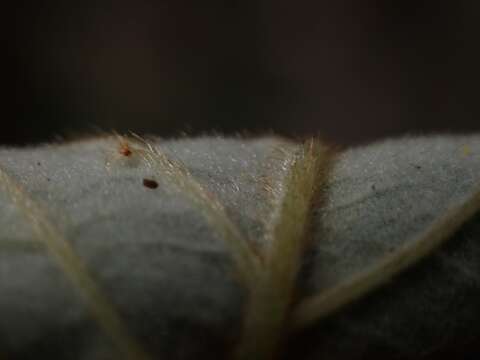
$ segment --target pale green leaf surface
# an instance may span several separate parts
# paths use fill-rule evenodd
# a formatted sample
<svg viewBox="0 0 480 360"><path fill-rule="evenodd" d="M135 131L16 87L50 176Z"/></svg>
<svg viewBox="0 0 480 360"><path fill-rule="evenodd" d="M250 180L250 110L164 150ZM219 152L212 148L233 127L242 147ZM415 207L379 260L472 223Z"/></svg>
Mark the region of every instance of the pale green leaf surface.
<svg viewBox="0 0 480 360"><path fill-rule="evenodd" d="M308 258L311 273L306 282L305 293L316 293L334 286L354 274L370 267L383 257L409 242L449 210L463 202L480 188L480 136L406 138L381 142L362 148L349 150L339 157L326 190L328 199L316 222L319 235L315 237L315 249ZM390 283L365 301L342 312L326 325L311 330L311 336L323 340L313 343L308 359L361 359L376 352L391 358L400 358L429 353L444 347L480 339L480 220L478 216L467 227L424 261Z"/></svg>
<svg viewBox="0 0 480 360"><path fill-rule="evenodd" d="M230 352L239 334L247 292L237 274L226 245L197 209L154 171L137 158L125 159L118 154L115 139L109 138L32 148L0 150L0 168L19 184L46 212L49 219L64 235L108 299L112 302L131 333L154 358L181 359L222 356ZM449 209L465 200L480 184L480 136L405 138L348 150L339 156L325 191L326 203L315 215L312 249L305 256L305 270L302 274L300 299L331 287L373 264L383 256L409 241ZM450 345L464 337L471 339L480 332L480 232L478 219L427 260L394 280L387 286L323 323L296 335L293 358L322 359L350 358L353 353L360 358L376 349L409 357L431 352L440 346ZM4 191L0 191L0 351L21 359L35 359L41 354L61 359L95 359L102 356L118 357L108 338L96 324L77 289L68 280L52 256L24 244L37 241L29 223ZM293 146L276 138L250 140L206 138L155 141L167 155L182 162L199 182L222 203L231 219L252 243L261 248L265 221L271 212L268 193L264 189L264 178L280 178L285 170L275 153L277 147ZM144 177L159 181L158 189L148 189L141 184Z"/></svg>

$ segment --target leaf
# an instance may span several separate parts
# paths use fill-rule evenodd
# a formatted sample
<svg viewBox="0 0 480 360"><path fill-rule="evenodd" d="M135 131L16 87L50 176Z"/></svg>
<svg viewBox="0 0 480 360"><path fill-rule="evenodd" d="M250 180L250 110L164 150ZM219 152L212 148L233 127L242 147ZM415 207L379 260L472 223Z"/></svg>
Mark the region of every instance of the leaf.
<svg viewBox="0 0 480 360"><path fill-rule="evenodd" d="M34 148L0 149L0 352L10 359L56 358L61 359L134 358L188 359L199 358L277 358L314 359L361 358L376 355L413 358L434 353L458 343L478 340L480 313L480 228L478 216L457 231L480 208L476 193L480 183L480 136L405 138L348 150L337 157L329 173L331 156L322 145L308 142L302 146L277 138L241 139L205 138L149 141L133 138L111 137ZM378 273L378 265L396 258L407 247L416 257L406 269L397 267L374 286L362 280L362 274ZM344 305L319 314L318 298L327 295L329 304L336 303L330 292L350 283L365 290L357 296L348 295ZM144 179L160 184L157 188L143 186ZM434 244L421 254L419 244Z"/></svg>
<svg viewBox="0 0 480 360"><path fill-rule="evenodd" d="M480 194L480 138L476 136L454 137L407 138L374 144L365 148L349 150L340 157L328 186L328 200L317 218L319 231L315 243L316 247L308 260L310 266L308 280L304 281L304 296L324 293L372 269L382 272L383 268L375 268L385 257L394 256L408 247L416 251L421 240L429 239L427 231L446 224L442 230L448 242L426 260L398 277L384 279L389 282L378 292L340 313L323 326L319 325L309 333L315 340L310 344L307 358L338 359L370 358L375 354L389 358L410 358L431 353L449 347L479 340L480 328L480 225L478 216L448 241L448 227L455 225L447 221L463 215L462 210L469 214L463 221L479 212ZM464 208L464 203L469 203L470 209Z"/></svg>

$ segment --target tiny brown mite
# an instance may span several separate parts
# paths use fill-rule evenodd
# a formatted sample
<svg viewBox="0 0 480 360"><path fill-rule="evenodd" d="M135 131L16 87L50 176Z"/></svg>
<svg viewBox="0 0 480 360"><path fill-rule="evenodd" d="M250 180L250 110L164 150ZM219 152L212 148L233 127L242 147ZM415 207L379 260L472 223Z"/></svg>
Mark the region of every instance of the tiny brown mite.
<svg viewBox="0 0 480 360"><path fill-rule="evenodd" d="M158 182L154 181L156 180L148 179L144 178L143 181L143 185L148 188L153 189L157 188L158 186Z"/></svg>
<svg viewBox="0 0 480 360"><path fill-rule="evenodd" d="M125 156L129 156L132 155L132 150L130 147L130 145L127 140L123 139L120 139L120 148L119 146L118 151L121 155Z"/></svg>
<svg viewBox="0 0 480 360"><path fill-rule="evenodd" d="M120 144L119 153L124 156L128 157L129 156L133 153L132 152L128 144L129 143L124 142Z"/></svg>

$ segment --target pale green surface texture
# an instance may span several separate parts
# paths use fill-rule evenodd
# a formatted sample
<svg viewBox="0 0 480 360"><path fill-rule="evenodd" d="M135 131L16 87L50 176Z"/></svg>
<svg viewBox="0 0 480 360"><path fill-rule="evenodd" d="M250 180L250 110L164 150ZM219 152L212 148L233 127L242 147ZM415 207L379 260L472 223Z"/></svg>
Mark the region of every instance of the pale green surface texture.
<svg viewBox="0 0 480 360"><path fill-rule="evenodd" d="M240 330L246 295L225 244L189 200L138 159L119 156L115 139L108 138L25 149L0 149L0 168L12 178L42 207L53 224L60 229L106 295L118 310L132 334L155 359L175 359L222 358L232 349ZM326 203L315 212L312 243L305 256L305 268L299 281L300 298L334 286L412 239L450 208L461 203L480 187L480 135L396 139L348 150L339 155L324 191ZM473 341L480 333L480 223L478 216L441 249L376 292L317 326L295 335L290 352L292 359L362 359L374 354L403 358L413 358L452 346L459 341ZM76 359L119 358L107 337L98 327L79 293L33 235L32 227L4 191L0 191L0 351L15 359ZM267 178L274 182L285 170L275 154L277 146L293 146L275 137L250 140L206 137L155 142L167 155L182 162L199 182L222 203L231 219L258 247L270 207L264 185ZM156 179L159 188L150 189L142 185L143 178Z"/></svg>
<svg viewBox="0 0 480 360"><path fill-rule="evenodd" d="M306 293L315 293L338 283L354 273L370 266L382 257L411 240L435 220L480 189L480 136L475 136L451 137L407 138L382 142L363 148L349 150L341 156L331 176L327 191L328 199L321 213L317 215L318 234L315 238L315 249L307 258L311 266L306 286ZM328 325L311 330L310 334L319 341L312 341L309 359L363 359L376 352L391 358L405 358L428 354L445 346L451 347L480 339L480 219L478 215L464 229L426 260L400 276L367 299L334 317Z"/></svg>

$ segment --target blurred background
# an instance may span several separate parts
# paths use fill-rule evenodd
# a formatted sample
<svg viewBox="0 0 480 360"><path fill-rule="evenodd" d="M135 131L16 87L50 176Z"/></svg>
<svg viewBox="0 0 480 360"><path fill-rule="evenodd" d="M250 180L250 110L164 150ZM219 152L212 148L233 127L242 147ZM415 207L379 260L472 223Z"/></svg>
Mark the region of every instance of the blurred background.
<svg viewBox="0 0 480 360"><path fill-rule="evenodd" d="M477 97L480 59L478 51L480 3L472 0L444 1L425 0L296 2L282 0L204 1L105 0L51 1L19 1L4 13L12 23L7 26L6 58L12 62L6 67L7 97L0 133L0 144L23 144L47 141L60 137L93 133L103 130L131 131L169 136L212 132L258 134L272 132L295 137L320 133L327 140L346 145L362 143L382 137L407 133L464 132L480 131L480 105Z"/></svg>

